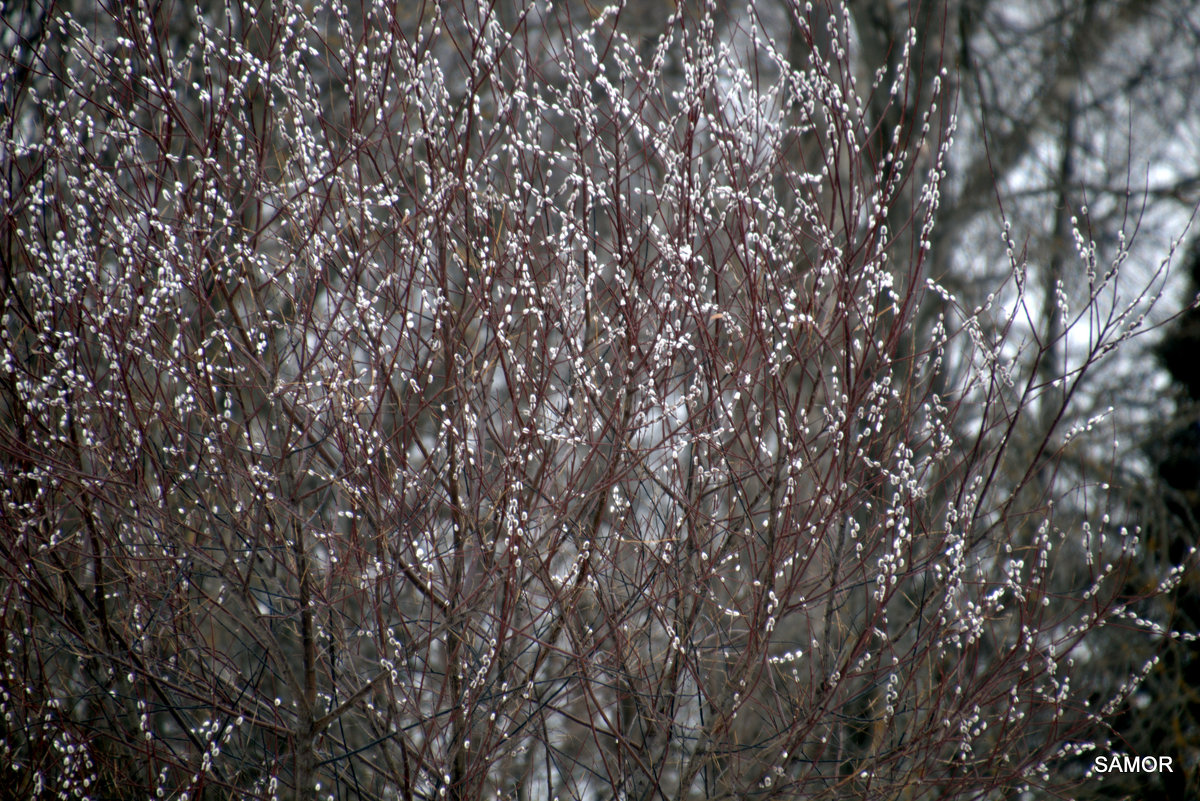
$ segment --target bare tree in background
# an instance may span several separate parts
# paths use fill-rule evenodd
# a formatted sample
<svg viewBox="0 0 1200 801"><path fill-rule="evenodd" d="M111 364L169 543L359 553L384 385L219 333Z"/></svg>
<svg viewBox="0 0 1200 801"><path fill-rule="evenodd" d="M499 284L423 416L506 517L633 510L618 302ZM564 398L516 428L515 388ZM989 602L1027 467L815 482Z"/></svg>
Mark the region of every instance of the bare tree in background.
<svg viewBox="0 0 1200 801"><path fill-rule="evenodd" d="M874 41L857 9L789 7L782 16L683 6L647 32L618 9L583 5L372 7L283 2L183 8L68 8L34 3L5 11L2 272L0 485L0 770L18 797L169 798L924 798L1053 797L1087 779L1080 768L1153 660L1095 670L1095 651L1116 639L1162 637L1152 602L1180 579L1171 565L1149 587L1130 586L1144 542L1110 516L1120 412L1092 412L1091 383L1146 329L1172 250L1148 274L1128 274L1128 237L1097 245L1082 211L1052 221L1071 291L1046 282L1010 228L995 227L1003 268L976 302L938 251L958 93L939 13Z"/></svg>

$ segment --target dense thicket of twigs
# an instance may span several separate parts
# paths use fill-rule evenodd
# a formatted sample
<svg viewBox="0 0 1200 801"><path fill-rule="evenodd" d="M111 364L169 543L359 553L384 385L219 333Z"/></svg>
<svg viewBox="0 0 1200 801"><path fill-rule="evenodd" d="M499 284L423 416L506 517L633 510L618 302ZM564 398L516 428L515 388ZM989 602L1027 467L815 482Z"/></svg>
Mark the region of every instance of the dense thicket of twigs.
<svg viewBox="0 0 1200 801"><path fill-rule="evenodd" d="M736 24L703 8L677 12L651 35L626 34L614 9L584 15L578 6L431 8L413 18L383 2L366 9L284 2L183 13L32 8L8 21L21 44L5 57L0 402L0 768L18 797L167 798L981 798L1071 785L1100 728L1149 664L1088 670L1107 638L1154 635L1161 624L1132 615L1126 574L1140 547L1138 533L1111 522L1105 472L1056 472L1064 455L1112 452L1107 418L1070 422L1080 387L1142 327L1153 285L1118 287L1123 257L1104 263L1078 220L1073 269L1087 277L1082 302L1030 292L1019 247L1008 241L1009 274L983 305L965 304L927 266L954 120L936 33L914 32L886 71L856 73L850 20L837 9L790 9L802 46L781 52L753 16ZM1045 303L1057 326L1032 336L1025 324Z"/></svg>

